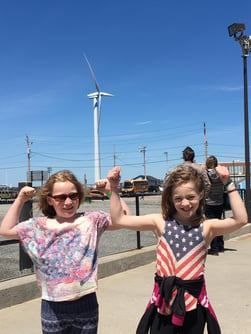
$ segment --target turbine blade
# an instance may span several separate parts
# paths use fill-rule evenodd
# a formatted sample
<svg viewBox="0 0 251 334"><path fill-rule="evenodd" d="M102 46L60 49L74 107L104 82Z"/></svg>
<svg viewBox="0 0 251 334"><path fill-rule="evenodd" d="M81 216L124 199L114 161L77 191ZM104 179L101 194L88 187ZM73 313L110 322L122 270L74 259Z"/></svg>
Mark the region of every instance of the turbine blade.
<svg viewBox="0 0 251 334"><path fill-rule="evenodd" d="M108 93L104 92L100 92L100 95L103 96L113 97L115 95Z"/></svg>
<svg viewBox="0 0 251 334"><path fill-rule="evenodd" d="M90 64L86 55L84 53L84 56L90 71L94 82L95 84L95 86L98 92L100 92L100 89L97 82L94 72Z"/></svg>

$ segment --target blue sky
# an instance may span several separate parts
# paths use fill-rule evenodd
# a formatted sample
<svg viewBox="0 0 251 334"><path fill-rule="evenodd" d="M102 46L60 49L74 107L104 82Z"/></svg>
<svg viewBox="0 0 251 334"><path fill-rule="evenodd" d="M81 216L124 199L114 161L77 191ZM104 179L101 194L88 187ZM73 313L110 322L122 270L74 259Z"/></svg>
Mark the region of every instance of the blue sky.
<svg viewBox="0 0 251 334"><path fill-rule="evenodd" d="M251 34L251 1L213 0L207 1L129 0L125 1L113 0L102 1L72 0L5 0L0 3L0 122L1 126L0 173L0 184L16 185L25 180L28 165L26 136L29 137L31 150L30 163L31 170L45 170L49 167L55 172L61 169L71 169L82 182L85 173L89 184L94 182L93 102L86 95L96 90L83 54L87 55L102 91L112 93L115 97L103 98L100 129L101 176L106 177L108 171L115 163L122 166L122 179L131 178L144 173L143 154L139 148L146 146L146 174L163 178L166 172L181 162L182 151L187 144L195 150L197 163L202 163L205 159L204 136L203 125L205 121L208 146L207 153L216 155L220 162L237 160L244 161L243 62L239 44L229 37L227 27L234 22L246 23L246 35Z"/></svg>

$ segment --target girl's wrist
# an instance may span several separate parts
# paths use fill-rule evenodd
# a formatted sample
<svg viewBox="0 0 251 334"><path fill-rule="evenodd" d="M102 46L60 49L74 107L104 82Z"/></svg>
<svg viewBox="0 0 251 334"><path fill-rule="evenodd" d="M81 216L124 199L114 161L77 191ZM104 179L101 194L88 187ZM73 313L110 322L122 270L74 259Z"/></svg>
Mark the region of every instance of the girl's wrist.
<svg viewBox="0 0 251 334"><path fill-rule="evenodd" d="M110 192L109 190L110 195L110 197L112 192L119 193L119 186L113 186L115 187L110 187Z"/></svg>
<svg viewBox="0 0 251 334"><path fill-rule="evenodd" d="M112 189L104 195L109 199L110 199L112 191L113 192L119 193L118 192L118 188L112 188L114 189L110 188Z"/></svg>
<svg viewBox="0 0 251 334"><path fill-rule="evenodd" d="M224 186L224 188L227 192L228 194L233 192L238 190L235 188L235 183L230 179Z"/></svg>
<svg viewBox="0 0 251 334"><path fill-rule="evenodd" d="M235 188L234 188L232 189L227 191L228 194L234 192L239 190Z"/></svg>
<svg viewBox="0 0 251 334"><path fill-rule="evenodd" d="M232 179L228 179L230 180L225 184L224 185L224 189L227 190L229 189L227 188L232 188L230 187L235 186L234 181L233 183Z"/></svg>
<svg viewBox="0 0 251 334"><path fill-rule="evenodd" d="M111 191L109 191L106 195L106 198L107 196L109 200L111 196Z"/></svg>

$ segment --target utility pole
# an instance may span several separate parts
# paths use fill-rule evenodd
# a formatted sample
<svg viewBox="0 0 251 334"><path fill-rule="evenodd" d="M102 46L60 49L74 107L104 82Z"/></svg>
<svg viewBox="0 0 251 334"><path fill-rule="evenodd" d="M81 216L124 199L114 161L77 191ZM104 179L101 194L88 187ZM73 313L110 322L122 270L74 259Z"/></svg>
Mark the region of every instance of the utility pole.
<svg viewBox="0 0 251 334"><path fill-rule="evenodd" d="M204 140L205 154L205 163L207 159L207 149L208 145L206 137L206 125L204 121Z"/></svg>
<svg viewBox="0 0 251 334"><path fill-rule="evenodd" d="M30 167L30 143L28 135L26 135L27 152L28 162L28 169L27 178L27 182L31 182L31 178Z"/></svg>
<svg viewBox="0 0 251 334"><path fill-rule="evenodd" d="M116 165L116 146L114 143L114 168Z"/></svg>
<svg viewBox="0 0 251 334"><path fill-rule="evenodd" d="M146 180L146 161L145 156L146 148L147 147L143 146L139 148L141 153L142 152L143 152L144 166L144 177Z"/></svg>
<svg viewBox="0 0 251 334"><path fill-rule="evenodd" d="M50 168L49 166L47 169L48 174L48 178L49 178L51 174L50 174L52 170L51 166Z"/></svg>
<svg viewBox="0 0 251 334"><path fill-rule="evenodd" d="M87 190L88 186L87 188L87 178L85 173L84 176L84 193L86 197L88 195Z"/></svg>
<svg viewBox="0 0 251 334"><path fill-rule="evenodd" d="M166 157L166 165L167 163L166 169L167 167L166 171L166 175L168 175L168 152L164 152L164 153Z"/></svg>

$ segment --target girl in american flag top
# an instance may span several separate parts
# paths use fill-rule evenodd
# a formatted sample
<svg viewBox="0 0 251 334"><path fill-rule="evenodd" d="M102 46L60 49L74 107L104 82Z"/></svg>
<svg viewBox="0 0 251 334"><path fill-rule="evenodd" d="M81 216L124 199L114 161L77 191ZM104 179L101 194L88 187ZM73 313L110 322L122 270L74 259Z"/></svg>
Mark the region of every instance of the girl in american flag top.
<svg viewBox="0 0 251 334"><path fill-rule="evenodd" d="M204 273L207 250L213 238L217 236L233 232L237 230L247 223L248 219L244 203L230 178L228 169L223 166L216 167L216 171L224 185L229 197L233 216L225 219L204 219L204 187L202 175L190 165L181 165L176 167L164 182L161 203L162 213L156 214L150 214L139 216L125 215L121 206L118 192L121 175L120 167L114 167L108 174L108 179L110 183L111 193L110 211L113 225L117 228L125 228L138 231L153 231L157 239L157 247L156 270L152 295L145 312L139 323L136 334L203 334L206 326L209 334L220 334L221 331L215 314L207 296Z"/></svg>

